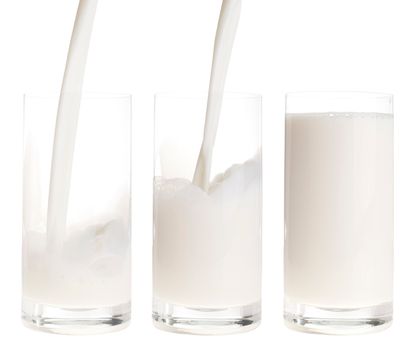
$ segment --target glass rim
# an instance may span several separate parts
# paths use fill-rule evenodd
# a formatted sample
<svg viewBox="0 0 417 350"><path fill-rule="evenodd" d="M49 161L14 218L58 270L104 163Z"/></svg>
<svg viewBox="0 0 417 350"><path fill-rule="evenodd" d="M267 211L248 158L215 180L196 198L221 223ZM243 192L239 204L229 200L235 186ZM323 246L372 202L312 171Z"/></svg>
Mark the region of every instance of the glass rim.
<svg viewBox="0 0 417 350"><path fill-rule="evenodd" d="M131 100L133 95L129 93L125 93L99 92L84 92L80 95L82 100L101 99L105 100L110 99L126 99ZM29 92L31 93L23 93L23 99L59 99L61 93L49 93L45 92L35 93Z"/></svg>
<svg viewBox="0 0 417 350"><path fill-rule="evenodd" d="M351 91L347 90L333 91L301 91L287 92L285 95L285 99L292 98L320 98L343 99L388 99L393 100L394 95L391 93L382 92L362 91Z"/></svg>
<svg viewBox="0 0 417 350"><path fill-rule="evenodd" d="M173 92L167 91L169 92L158 92L154 94L154 100L161 99L173 99L194 100L202 99L208 97L208 92L192 91L185 91ZM226 91L224 94L224 98L227 99L251 100L262 100L262 95L257 93L246 92L242 92Z"/></svg>

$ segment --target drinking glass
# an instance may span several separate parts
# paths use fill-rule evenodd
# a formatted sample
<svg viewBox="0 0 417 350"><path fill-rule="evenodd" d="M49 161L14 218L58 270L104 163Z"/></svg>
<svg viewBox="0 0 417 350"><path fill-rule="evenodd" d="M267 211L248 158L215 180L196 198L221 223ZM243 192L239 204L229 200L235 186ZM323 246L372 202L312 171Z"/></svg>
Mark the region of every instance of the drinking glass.
<svg viewBox="0 0 417 350"><path fill-rule="evenodd" d="M392 320L393 263L393 97L389 94L334 92L330 93L296 93L287 95L286 100L285 195L285 304L284 317L287 325L298 330L322 333L339 334L366 332L388 327Z"/></svg>
<svg viewBox="0 0 417 350"><path fill-rule="evenodd" d="M154 205L153 270L153 321L158 328L171 331L199 334L214 334L239 332L252 329L259 324L261 317L261 120L261 96L249 94L231 94L224 97L212 158L210 184L207 192L192 182L202 140L205 119L206 97L182 96L163 94L155 97L155 160Z"/></svg>
<svg viewBox="0 0 417 350"><path fill-rule="evenodd" d="M22 316L25 324L35 329L66 334L96 333L117 330L126 326L130 319L130 229L131 97L127 95L93 95L82 97L73 155L68 203L61 232L48 232L48 201L58 97L24 96L24 153L23 176L23 265ZM56 208L55 213L63 208ZM58 239L61 244L54 244Z"/></svg>

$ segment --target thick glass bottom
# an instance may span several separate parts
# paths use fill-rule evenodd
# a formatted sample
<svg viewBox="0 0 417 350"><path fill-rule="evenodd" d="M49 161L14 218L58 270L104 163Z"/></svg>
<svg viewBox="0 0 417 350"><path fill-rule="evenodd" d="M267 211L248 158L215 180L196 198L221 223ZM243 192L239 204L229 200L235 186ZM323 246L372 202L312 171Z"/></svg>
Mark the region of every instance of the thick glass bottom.
<svg viewBox="0 0 417 350"><path fill-rule="evenodd" d="M122 330L128 326L130 319L130 303L114 306L95 308L73 308L59 307L40 303L36 303L24 298L22 302L22 318L24 325L32 329L59 334L75 335L88 334L98 334Z"/></svg>
<svg viewBox="0 0 417 350"><path fill-rule="evenodd" d="M199 308L189 307L167 303L158 299L154 299L153 308L153 315L154 325L158 328L166 331L202 335L207 335L228 334L244 332L254 329L260 324L261 318L261 302L248 305L226 308L220 308L216 309L210 308Z"/></svg>
<svg viewBox="0 0 417 350"><path fill-rule="evenodd" d="M286 301L285 304L284 318L286 326L292 329L299 331L315 333L341 335L367 333L383 330L389 327L392 322L392 303L385 303L373 306L361 308L323 308L309 305L292 303Z"/></svg>

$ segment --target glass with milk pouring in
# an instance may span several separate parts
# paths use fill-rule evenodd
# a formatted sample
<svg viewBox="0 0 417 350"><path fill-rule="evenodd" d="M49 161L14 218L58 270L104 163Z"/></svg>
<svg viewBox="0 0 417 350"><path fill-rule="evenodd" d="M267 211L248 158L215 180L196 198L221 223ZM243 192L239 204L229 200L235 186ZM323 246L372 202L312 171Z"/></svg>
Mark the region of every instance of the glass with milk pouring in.
<svg viewBox="0 0 417 350"><path fill-rule="evenodd" d="M154 205L153 268L153 317L155 325L161 329L178 332L200 334L219 334L239 332L253 329L259 324L261 316L261 206L262 199L261 172L261 97L250 94L226 94L218 127L207 188L202 188L193 181L204 125L205 97L157 95L155 105L155 160Z"/></svg>

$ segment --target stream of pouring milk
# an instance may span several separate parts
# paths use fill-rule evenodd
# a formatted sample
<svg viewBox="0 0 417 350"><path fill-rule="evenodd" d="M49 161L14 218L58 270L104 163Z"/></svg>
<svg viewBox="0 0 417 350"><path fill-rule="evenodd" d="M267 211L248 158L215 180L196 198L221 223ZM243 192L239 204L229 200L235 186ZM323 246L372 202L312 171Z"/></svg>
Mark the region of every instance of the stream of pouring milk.
<svg viewBox="0 0 417 350"><path fill-rule="evenodd" d="M224 89L226 78L234 41L239 21L241 9L241 0L224 0L222 5L216 34L212 64L211 76L210 81L203 139L194 175L193 183L207 192L209 184L212 156L222 104Z"/></svg>
<svg viewBox="0 0 417 350"><path fill-rule="evenodd" d="M261 272L261 159L259 153L242 164L232 166L222 174L216 176L210 184L210 171L213 151L222 104L225 82L241 8L241 0L224 0L222 6L216 35L203 139L194 175L193 181L177 178L168 179L161 177L155 179L154 196L154 220L155 224L154 247L154 289L155 305L162 303L208 308L226 308L234 306L254 305L260 302Z"/></svg>
<svg viewBox="0 0 417 350"><path fill-rule="evenodd" d="M80 0L75 21L67 58L66 66L62 85L56 121L50 181L47 220L47 236L49 249L56 252L61 247L66 231L66 222L71 179L73 157L81 99L83 81L89 46L97 4L98 0Z"/></svg>

